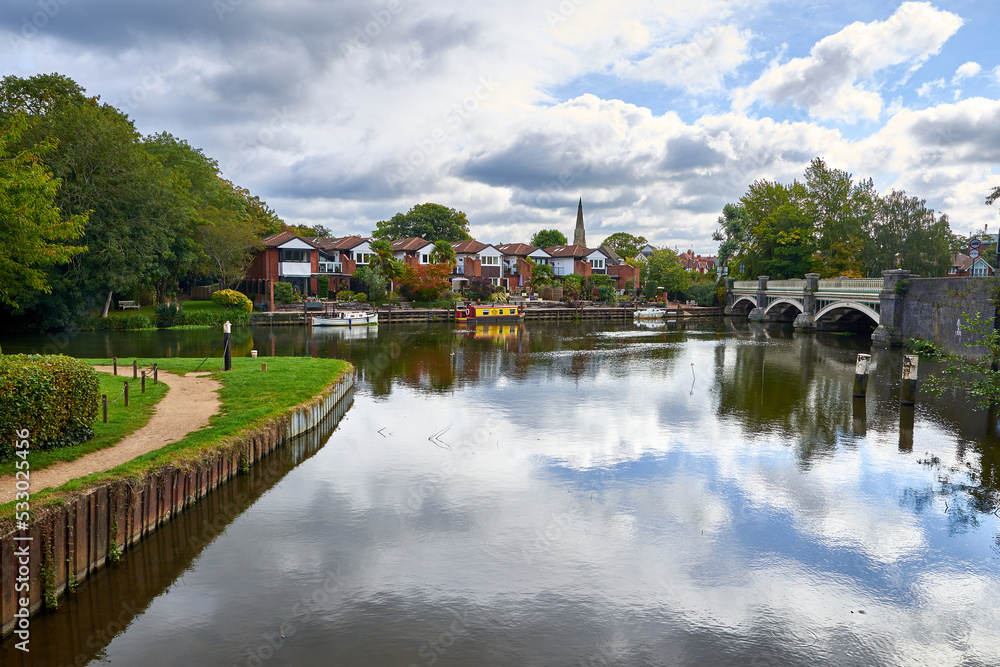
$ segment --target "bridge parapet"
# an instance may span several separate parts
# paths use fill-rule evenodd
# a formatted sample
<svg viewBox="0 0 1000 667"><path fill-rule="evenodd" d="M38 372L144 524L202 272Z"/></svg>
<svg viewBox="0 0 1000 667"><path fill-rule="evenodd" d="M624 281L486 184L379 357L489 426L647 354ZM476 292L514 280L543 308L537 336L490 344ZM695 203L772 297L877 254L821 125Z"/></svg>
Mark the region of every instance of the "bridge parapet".
<svg viewBox="0 0 1000 667"><path fill-rule="evenodd" d="M884 279L858 279L834 278L832 279L820 279L818 282L817 292L826 292L859 293L878 294L882 291L884 284Z"/></svg>
<svg viewBox="0 0 1000 667"><path fill-rule="evenodd" d="M766 282L767 290L788 290L800 292L806 288L808 282L804 279L790 279L788 280L770 280Z"/></svg>

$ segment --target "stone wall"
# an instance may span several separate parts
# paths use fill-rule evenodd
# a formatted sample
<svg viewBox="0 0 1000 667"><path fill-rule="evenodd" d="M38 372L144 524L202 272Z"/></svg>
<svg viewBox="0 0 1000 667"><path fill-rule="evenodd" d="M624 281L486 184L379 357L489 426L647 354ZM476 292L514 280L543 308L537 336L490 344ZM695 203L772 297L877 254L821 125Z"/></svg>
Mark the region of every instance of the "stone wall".
<svg viewBox="0 0 1000 667"><path fill-rule="evenodd" d="M958 322L966 322L965 314L982 313L992 320L995 308L990 291L996 283L990 279L960 277L942 278L916 278L910 277L902 302L902 338L904 342L911 337L933 341L950 351L965 356L980 353L981 349L965 347L964 343L973 342L973 338L965 331L959 332Z"/></svg>

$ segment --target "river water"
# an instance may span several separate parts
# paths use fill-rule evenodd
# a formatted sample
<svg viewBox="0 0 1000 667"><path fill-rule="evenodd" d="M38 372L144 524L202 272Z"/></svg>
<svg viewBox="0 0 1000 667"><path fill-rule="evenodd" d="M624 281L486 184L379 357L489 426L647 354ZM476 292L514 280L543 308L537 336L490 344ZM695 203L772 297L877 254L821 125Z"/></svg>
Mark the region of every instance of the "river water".
<svg viewBox="0 0 1000 667"><path fill-rule="evenodd" d="M988 414L972 411L960 397L919 395L915 411L899 407L900 351L874 352L876 366L865 401L851 400L855 356L870 347L867 338L809 335L720 321L695 325L540 324L460 330L448 325L309 332L300 328L248 329L236 334L236 352L346 357L359 368L350 409L160 530L115 567L84 583L59 612L34 618L29 661L3 642L1 664L226 665L927 665L1000 665L1000 521L997 517L1000 439ZM82 334L63 340L3 339L4 352L39 350L48 343L77 356L203 356L214 347L216 334L188 331L122 335Z"/></svg>

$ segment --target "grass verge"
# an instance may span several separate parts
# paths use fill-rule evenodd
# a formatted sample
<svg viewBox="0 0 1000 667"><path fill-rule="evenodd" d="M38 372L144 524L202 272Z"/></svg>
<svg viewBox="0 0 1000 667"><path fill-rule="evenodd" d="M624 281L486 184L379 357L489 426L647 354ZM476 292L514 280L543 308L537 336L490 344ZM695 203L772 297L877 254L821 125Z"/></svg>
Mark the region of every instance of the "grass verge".
<svg viewBox="0 0 1000 667"><path fill-rule="evenodd" d="M140 380L132 380L130 370L127 377L123 375L115 376L109 373L98 373L100 384L100 393L109 395L108 422L103 424L101 402L98 402L98 417L93 426L94 437L79 445L43 451L34 449L28 456L31 471L41 470L62 461L73 461L87 454L116 444L129 435L147 424L154 412L156 404L166 395L168 387L162 382L154 385L151 378L147 378L145 393L141 393ZM0 476L14 474L16 460L11 460L0 464ZM130 380L129 408L124 408L124 398L120 397L125 380Z"/></svg>
<svg viewBox="0 0 1000 667"><path fill-rule="evenodd" d="M238 437L267 430L272 422L288 413L298 405L307 403L322 395L343 375L352 371L353 367L346 361L305 357L270 357L266 359L233 358L231 372L214 371L210 374L221 383L219 413L211 418L208 426L160 449L138 457L115 468L76 479L56 489L45 490L31 496L32 510L58 504L65 498L80 490L101 484L129 480L136 481L153 471L171 466L183 468L192 466L216 453L232 448ZM140 366L151 366L155 360L160 369L182 375L195 370L203 360L184 358L138 359ZM15 503L0 504L0 527L11 523ZM86 360L93 365L110 365L110 359ZM268 372L261 370L261 361L267 361ZM202 366L202 371L212 371Z"/></svg>

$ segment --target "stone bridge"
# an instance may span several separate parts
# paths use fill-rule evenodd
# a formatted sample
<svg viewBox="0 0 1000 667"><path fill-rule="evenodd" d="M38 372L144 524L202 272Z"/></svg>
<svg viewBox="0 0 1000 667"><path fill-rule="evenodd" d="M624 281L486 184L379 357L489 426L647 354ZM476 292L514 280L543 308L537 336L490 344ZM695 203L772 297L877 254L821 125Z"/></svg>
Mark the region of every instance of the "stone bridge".
<svg viewBox="0 0 1000 667"><path fill-rule="evenodd" d="M910 272L905 270L884 270L882 279L820 279L819 274L806 274L805 279L791 280L770 280L768 276L759 276L757 281L732 281L729 288L725 314L730 315L746 314L751 321L793 322L796 330L803 331L827 330L834 331L872 331L872 344L899 345L903 295L906 283L898 290L899 281L909 279Z"/></svg>

